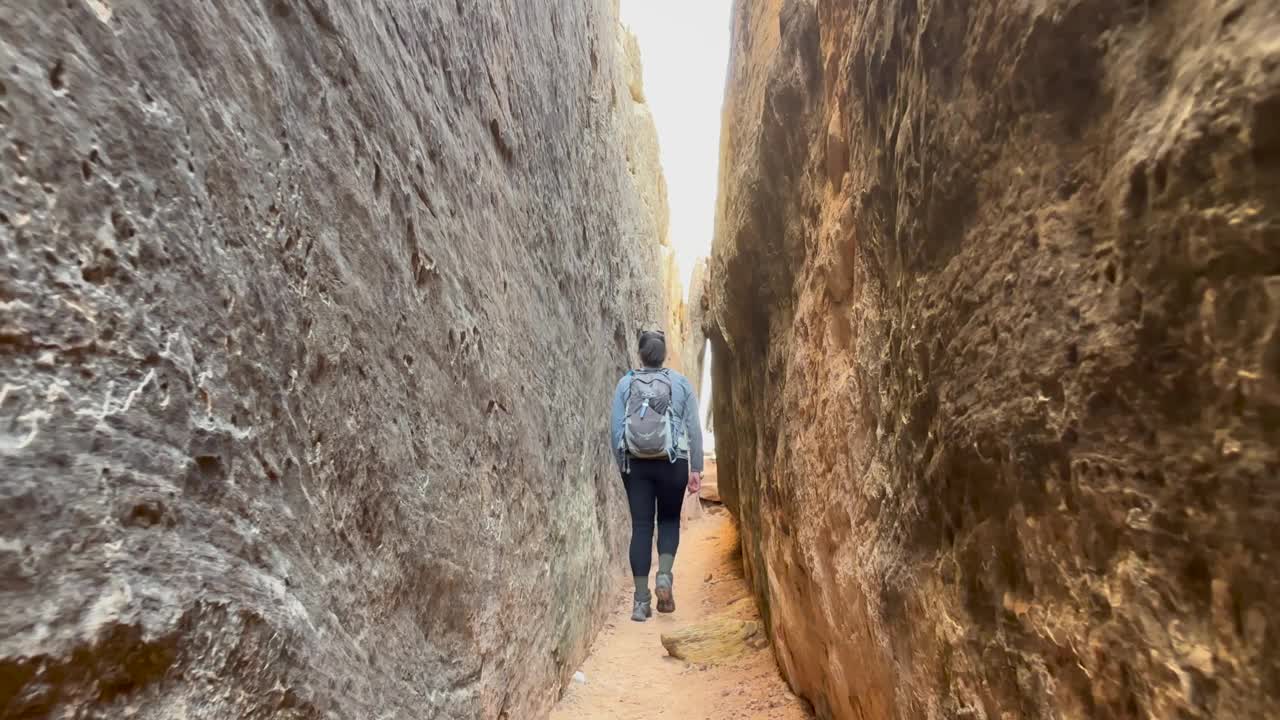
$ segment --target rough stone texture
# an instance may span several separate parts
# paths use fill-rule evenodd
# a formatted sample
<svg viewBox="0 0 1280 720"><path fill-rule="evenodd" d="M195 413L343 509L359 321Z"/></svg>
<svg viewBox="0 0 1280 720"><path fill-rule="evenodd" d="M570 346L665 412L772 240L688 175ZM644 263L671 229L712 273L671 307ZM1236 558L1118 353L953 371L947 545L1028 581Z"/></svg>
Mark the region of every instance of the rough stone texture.
<svg viewBox="0 0 1280 720"><path fill-rule="evenodd" d="M707 457L705 463L705 468L702 476L699 494L701 499L713 502L723 502L719 490L717 464L714 457Z"/></svg>
<svg viewBox="0 0 1280 720"><path fill-rule="evenodd" d="M699 258L695 264L684 305L685 314L682 335L684 344L682 361L688 377L700 399L702 398L702 385L706 356L707 338L705 328L708 306L708 298L706 292L708 283L706 258Z"/></svg>
<svg viewBox="0 0 1280 720"><path fill-rule="evenodd" d="M665 246L662 250L661 278L663 285L663 306L667 313L656 326L665 331L667 343L667 366L676 369L687 377L701 401L701 389L707 340L704 328L706 306L705 287L705 259L699 259L695 266L688 298L681 281L674 251Z"/></svg>
<svg viewBox="0 0 1280 720"><path fill-rule="evenodd" d="M684 626L660 636L661 644L671 657L701 665L717 665L726 663L757 650L767 647L753 603L747 596L724 610L708 618Z"/></svg>
<svg viewBox="0 0 1280 720"><path fill-rule="evenodd" d="M639 325L664 314L657 268L666 210L656 164L630 161L657 154L651 119L636 99L638 64L627 57L613 2L403 2L292 0L213 2L0 0L0 562L0 717L273 718L529 718L545 713L598 627L626 531L621 491L606 451L607 399Z"/></svg>
<svg viewBox="0 0 1280 720"><path fill-rule="evenodd" d="M778 0L736 3L712 278L713 383L721 493L742 521L747 568L785 675L825 718L1256 718L1280 716L1279 594L1280 477L1280 5L1248 1L982 0Z"/></svg>
<svg viewBox="0 0 1280 720"><path fill-rule="evenodd" d="M610 109L618 112L624 124L623 145L627 171L638 180L637 186L643 200L651 215L651 226L624 230L635 240L644 244L652 244L654 234L666 253L669 246L669 215L668 188L662 171L654 121L649 107L645 101L643 82L643 67L637 38L627 28L618 26L618 50L624 64L624 86L612 85L609 89ZM669 261L666 254L662 254L659 267L665 268ZM665 275L657 274L657 278L669 288L670 283ZM619 93L626 93L630 100L626 97L619 97ZM651 323L655 318L647 318Z"/></svg>
<svg viewBox="0 0 1280 720"><path fill-rule="evenodd" d="M663 294L666 313L656 327L665 331L667 350L667 366L687 375L689 369L686 364L686 350L688 337L687 318L687 309L685 304L684 291L679 279L679 273L674 252L670 247L663 247L662 252L661 276L664 287Z"/></svg>

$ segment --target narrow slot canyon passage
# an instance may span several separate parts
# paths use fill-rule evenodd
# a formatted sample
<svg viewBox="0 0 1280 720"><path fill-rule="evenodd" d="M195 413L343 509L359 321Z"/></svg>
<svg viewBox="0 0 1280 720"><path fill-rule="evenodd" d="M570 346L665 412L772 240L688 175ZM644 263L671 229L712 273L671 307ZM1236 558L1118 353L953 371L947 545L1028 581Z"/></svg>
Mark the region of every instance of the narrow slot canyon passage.
<svg viewBox="0 0 1280 720"><path fill-rule="evenodd" d="M679 602L675 615L655 615L653 621L643 624L628 620L633 598L629 587L622 593L610 618L593 645L592 651L551 715L552 720L572 720L578 718L772 718L796 720L812 717L806 704L789 691L768 651L763 628L743 575L737 532L727 512L718 507L708 516L693 510L678 558Z"/></svg>
<svg viewBox="0 0 1280 720"><path fill-rule="evenodd" d="M0 0L0 720L480 720L673 718L695 720L1253 720L1280 714L1280 298L1280 4L1267 0L386 0Z"/></svg>

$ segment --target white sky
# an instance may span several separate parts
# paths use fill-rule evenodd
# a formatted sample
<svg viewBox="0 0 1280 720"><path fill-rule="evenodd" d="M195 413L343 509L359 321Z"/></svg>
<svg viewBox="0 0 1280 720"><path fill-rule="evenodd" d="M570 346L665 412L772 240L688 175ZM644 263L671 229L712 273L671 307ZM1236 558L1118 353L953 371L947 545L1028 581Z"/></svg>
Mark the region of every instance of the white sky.
<svg viewBox="0 0 1280 720"><path fill-rule="evenodd" d="M686 292L696 258L709 255L713 230L717 183L721 110L728 57L731 0L621 0L621 19L638 38L642 56L645 93L657 127L661 159L669 191L670 237Z"/></svg>
<svg viewBox="0 0 1280 720"><path fill-rule="evenodd" d="M646 98L656 123L662 165L668 185L670 213L670 238L686 293L696 259L710 254L717 189L721 111L729 49L731 0L620 0L621 18L637 37L641 50ZM705 424L710 392L710 354L708 350L700 407ZM706 451L714 452L714 436L704 432Z"/></svg>

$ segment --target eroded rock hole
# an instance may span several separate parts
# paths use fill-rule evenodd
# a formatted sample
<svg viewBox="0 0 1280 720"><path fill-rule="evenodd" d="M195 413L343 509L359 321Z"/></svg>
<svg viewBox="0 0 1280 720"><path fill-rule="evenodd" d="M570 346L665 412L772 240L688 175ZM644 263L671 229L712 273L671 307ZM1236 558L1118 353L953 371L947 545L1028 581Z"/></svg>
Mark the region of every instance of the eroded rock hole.
<svg viewBox="0 0 1280 720"><path fill-rule="evenodd" d="M170 526L174 524L173 519L167 512L163 503L152 500L138 503L131 508L122 520L122 524L128 527L148 528L160 525Z"/></svg>
<svg viewBox="0 0 1280 720"><path fill-rule="evenodd" d="M1168 180L1168 163L1166 159L1162 158L1156 163L1153 173L1153 180L1155 188L1157 194L1162 194L1165 190Z"/></svg>
<svg viewBox="0 0 1280 720"><path fill-rule="evenodd" d="M48 78L50 85L55 92L62 92L66 90L65 77L65 67L63 62L60 58L49 71Z"/></svg>
<svg viewBox="0 0 1280 720"><path fill-rule="evenodd" d="M1140 164L1131 172L1129 189L1126 201L1129 214L1136 217L1143 215L1147 209L1148 199L1148 187L1145 164Z"/></svg>
<svg viewBox="0 0 1280 720"><path fill-rule="evenodd" d="M112 211L111 216L112 226L117 237L121 239L128 240L132 239L137 233L136 228L131 220L121 211L117 209Z"/></svg>
<svg viewBox="0 0 1280 720"><path fill-rule="evenodd" d="M489 124L490 131L494 144L502 158L507 161L512 160L513 154L498 119L492 119Z"/></svg>
<svg viewBox="0 0 1280 720"><path fill-rule="evenodd" d="M195 458L195 465L200 475L206 478L214 478L223 476L225 472L221 457L214 455L200 455Z"/></svg>
<svg viewBox="0 0 1280 720"><path fill-rule="evenodd" d="M83 280L92 284L99 285L105 284L114 274L114 268L106 264L94 264L85 266L81 270L81 276Z"/></svg>

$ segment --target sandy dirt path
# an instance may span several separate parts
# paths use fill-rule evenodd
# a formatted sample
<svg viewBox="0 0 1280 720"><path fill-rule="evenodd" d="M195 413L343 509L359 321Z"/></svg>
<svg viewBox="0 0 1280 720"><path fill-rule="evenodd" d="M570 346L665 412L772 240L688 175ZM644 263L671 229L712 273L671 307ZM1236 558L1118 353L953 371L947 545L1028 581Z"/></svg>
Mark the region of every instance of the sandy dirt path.
<svg viewBox="0 0 1280 720"><path fill-rule="evenodd" d="M738 553L736 531L728 514L721 511L691 522L683 531L675 568L675 614L656 614L644 624L630 621L631 595L630 581L618 594L615 615L595 641L590 656L581 668L586 682L573 681L551 714L551 720L633 719L736 720L744 719L799 720L810 717L803 702L791 693L779 674L770 649L746 649L743 655L719 664L693 664L668 656L660 637L705 621L726 612L758 620L750 603L737 602L749 596Z"/></svg>

